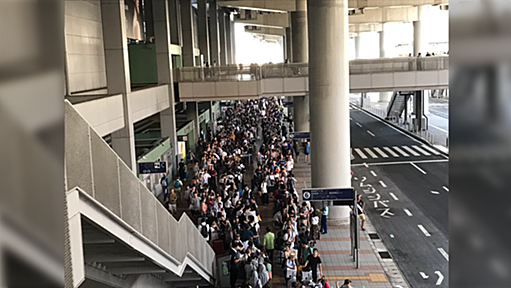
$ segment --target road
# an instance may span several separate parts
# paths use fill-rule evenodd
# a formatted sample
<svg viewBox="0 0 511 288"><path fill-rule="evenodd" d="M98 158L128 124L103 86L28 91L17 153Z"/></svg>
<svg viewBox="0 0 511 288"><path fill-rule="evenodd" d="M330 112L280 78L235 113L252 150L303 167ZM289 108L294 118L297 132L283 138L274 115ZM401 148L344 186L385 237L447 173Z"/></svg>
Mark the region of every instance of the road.
<svg viewBox="0 0 511 288"><path fill-rule="evenodd" d="M449 188L448 183L448 158L429 145L425 145L361 110L352 107L350 111L350 124L352 139L352 167L354 174L353 186L363 195L366 206L366 213L411 287L448 287L449 246L448 209Z"/></svg>

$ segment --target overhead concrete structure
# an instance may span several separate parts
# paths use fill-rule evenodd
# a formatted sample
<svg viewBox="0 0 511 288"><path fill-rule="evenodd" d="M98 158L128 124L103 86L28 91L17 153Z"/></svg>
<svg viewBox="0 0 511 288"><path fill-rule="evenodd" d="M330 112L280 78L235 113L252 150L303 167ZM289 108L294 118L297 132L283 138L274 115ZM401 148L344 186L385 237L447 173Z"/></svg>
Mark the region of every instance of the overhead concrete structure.
<svg viewBox="0 0 511 288"><path fill-rule="evenodd" d="M352 24L375 23L398 22L410 22L418 20L418 7L414 7L410 6L410 7L383 8L378 8L372 9L368 8L364 8L361 13L357 13L349 16L349 23Z"/></svg>
<svg viewBox="0 0 511 288"><path fill-rule="evenodd" d="M313 188L351 188L351 163L350 144L349 99L349 71L348 46L348 35L349 31L347 10L348 0L316 0L308 2L309 53L314 56L309 59L309 79L311 128L311 179ZM334 223L348 223L350 209L345 206L333 206L333 202L325 202L329 207L328 220Z"/></svg>
<svg viewBox="0 0 511 288"><path fill-rule="evenodd" d="M349 25L349 29L350 35L359 34L357 33L374 32L379 32L383 30L383 24L381 23L367 23L363 24L351 24Z"/></svg>
<svg viewBox="0 0 511 288"><path fill-rule="evenodd" d="M209 38L209 34L207 12L207 0L197 0L198 8L198 33L199 47L200 51L203 56L203 62L211 63L210 57ZM198 63L201 65L204 63Z"/></svg>
<svg viewBox="0 0 511 288"><path fill-rule="evenodd" d="M292 43L293 54L292 63L307 63L309 60L308 37L307 20L307 2L304 0L296 0L296 4L297 10L291 13ZM299 132L306 132L310 130L309 103L309 96L307 92L305 95L293 98L293 109L294 131Z"/></svg>
<svg viewBox="0 0 511 288"><path fill-rule="evenodd" d="M235 22L240 23L247 24L253 26L260 26L272 28L284 28L289 27L289 13L279 13L263 12L252 10L241 10L237 17L235 18Z"/></svg>
<svg viewBox="0 0 511 288"><path fill-rule="evenodd" d="M252 26L248 25L243 28L245 28L245 32L256 34L270 35L277 36L285 36L285 29L279 28L274 28L258 26Z"/></svg>

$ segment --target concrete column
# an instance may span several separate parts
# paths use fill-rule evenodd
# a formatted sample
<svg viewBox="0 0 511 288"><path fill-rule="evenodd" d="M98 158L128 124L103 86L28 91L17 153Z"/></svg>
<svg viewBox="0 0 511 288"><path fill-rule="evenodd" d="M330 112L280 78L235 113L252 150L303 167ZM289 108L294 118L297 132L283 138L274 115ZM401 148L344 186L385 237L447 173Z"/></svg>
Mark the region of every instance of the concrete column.
<svg viewBox="0 0 511 288"><path fill-rule="evenodd" d="M385 58L385 33L383 30L378 32L379 36L379 57L381 58Z"/></svg>
<svg viewBox="0 0 511 288"><path fill-rule="evenodd" d="M107 89L109 94L122 94L123 100L124 124L124 128L114 132L111 135L113 149L130 168L135 172L137 168L136 161L135 144L133 122L131 116L131 110L128 96L131 92L128 51L127 47L126 26L126 22L124 6L124 0L115 1L101 0L101 9L104 48L105 54Z"/></svg>
<svg viewBox="0 0 511 288"><path fill-rule="evenodd" d="M230 16L230 12L226 12L225 15L225 22L224 22L226 42L226 64L233 64L233 60L232 53L233 53L232 48L233 43L232 42L232 33L231 28L232 28Z"/></svg>
<svg viewBox="0 0 511 288"><path fill-rule="evenodd" d="M347 50L349 29L348 22L348 0L317 0L308 2L309 35L309 53L315 56L310 58L309 65L309 89L311 97L310 105L311 127L312 188L344 188L351 187L350 162L350 134L349 111L349 63ZM329 221L335 223L348 223L350 209L346 206L334 206L330 203Z"/></svg>
<svg viewBox="0 0 511 288"><path fill-rule="evenodd" d="M194 46L195 37L194 39L193 22L193 11L191 3L191 0L180 0L181 8L181 19L183 43L182 49L183 65L189 67L195 66L194 50L195 44Z"/></svg>
<svg viewBox="0 0 511 288"><path fill-rule="evenodd" d="M425 51L422 51L423 47L422 38L422 22L421 20L422 8L420 5L418 8L418 19L417 21L413 21L414 40L413 45L413 55L416 56L420 53L424 56L426 55Z"/></svg>
<svg viewBox="0 0 511 288"><path fill-rule="evenodd" d="M227 48L226 33L226 29L225 14L223 10L224 9L222 9L218 11L219 28L219 32L220 38L219 36L220 48L219 52L220 56L220 61L218 62L219 66L225 66L227 63Z"/></svg>
<svg viewBox="0 0 511 288"><path fill-rule="evenodd" d="M307 5L305 0L297 0L296 5L298 11L291 12L292 42L292 57L293 63L307 63L309 60L308 37L307 24ZM305 132L310 130L309 115L309 95L304 95L306 96L294 97L293 102L293 108L294 130L298 132Z"/></svg>
<svg viewBox="0 0 511 288"><path fill-rule="evenodd" d="M424 126L422 122L424 111L424 90L414 91L413 103L415 116L413 122L414 120L414 127L419 131L425 130L426 129L425 124Z"/></svg>
<svg viewBox="0 0 511 288"><path fill-rule="evenodd" d="M183 42L182 36L181 21L181 12L179 0L168 0L168 6L170 26L171 43L177 45L182 46Z"/></svg>
<svg viewBox="0 0 511 288"><path fill-rule="evenodd" d="M380 92L379 95L379 102L381 102L388 103L391 99L393 92Z"/></svg>
<svg viewBox="0 0 511 288"><path fill-rule="evenodd" d="M167 84L168 90L168 99L169 107L161 112L160 113L160 121L161 137L164 138L169 137L171 144L171 160L169 164L173 167L172 175L175 175L177 164L176 156L178 153L176 127L174 91L174 87L172 77L171 33L171 25L169 17L169 2L174 0L153 0L153 15L155 38L155 43L158 83L159 84Z"/></svg>
<svg viewBox="0 0 511 288"><path fill-rule="evenodd" d="M199 140L198 139L198 136L200 132L198 102L186 102L186 113L187 119L188 121L192 120L194 123L194 129L195 141Z"/></svg>
<svg viewBox="0 0 511 288"><path fill-rule="evenodd" d="M289 61L287 62L291 62L293 58L292 47L292 32L291 27L287 27L285 32L286 33L285 38L286 59Z"/></svg>
<svg viewBox="0 0 511 288"><path fill-rule="evenodd" d="M236 58L236 45L235 38L236 40L235 34L236 36L235 29L235 21L230 21L231 47L231 62L232 64L236 64L237 63Z"/></svg>
<svg viewBox="0 0 511 288"><path fill-rule="evenodd" d="M358 35L354 37L355 55L355 59L360 59L360 35Z"/></svg>
<svg viewBox="0 0 511 288"><path fill-rule="evenodd" d="M198 4L198 25L199 47L200 51L203 56L203 62L210 62L209 35L208 27L207 10L207 0L197 0ZM203 63L199 63L202 65Z"/></svg>
<svg viewBox="0 0 511 288"><path fill-rule="evenodd" d="M218 19L218 13L216 4L216 0L214 0L209 3L209 28L210 50L210 54L211 66L215 62L218 64L220 60L219 51L219 42Z"/></svg>

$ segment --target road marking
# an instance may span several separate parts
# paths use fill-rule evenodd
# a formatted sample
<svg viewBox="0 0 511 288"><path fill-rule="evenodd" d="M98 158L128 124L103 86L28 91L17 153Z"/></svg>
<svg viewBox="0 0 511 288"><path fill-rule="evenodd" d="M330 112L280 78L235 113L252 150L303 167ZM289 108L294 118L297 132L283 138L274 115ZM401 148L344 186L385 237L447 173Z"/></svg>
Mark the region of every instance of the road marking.
<svg viewBox="0 0 511 288"><path fill-rule="evenodd" d="M424 225L418 225L418 228L423 232L426 237L430 237L431 236L429 232L422 226Z"/></svg>
<svg viewBox="0 0 511 288"><path fill-rule="evenodd" d="M428 275L423 272L420 272L421 277L424 279L428 279L430 277Z"/></svg>
<svg viewBox="0 0 511 288"><path fill-rule="evenodd" d="M356 122L356 125L360 127L361 129L362 127L362 125L360 123Z"/></svg>
<svg viewBox="0 0 511 288"><path fill-rule="evenodd" d="M401 146L410 153L415 156L421 156L421 155L409 147L407 146Z"/></svg>
<svg viewBox="0 0 511 288"><path fill-rule="evenodd" d="M357 154L363 159L367 159L368 157L358 148L356 148L354 149Z"/></svg>
<svg viewBox="0 0 511 288"><path fill-rule="evenodd" d="M390 161L386 162L380 162L370 163L369 166L375 166L394 165L398 165L409 164L412 162L408 161ZM417 164L420 164L425 163L423 164L432 163L436 163L449 162L449 160L447 159L439 159L435 160L424 160L412 161ZM363 164L353 164L350 166L355 167L362 166L362 165L366 166Z"/></svg>
<svg viewBox="0 0 511 288"><path fill-rule="evenodd" d="M349 117L350 121L353 120L351 117Z"/></svg>
<svg viewBox="0 0 511 288"><path fill-rule="evenodd" d="M407 215L411 217L412 216L414 215L407 209L404 209L404 211Z"/></svg>
<svg viewBox="0 0 511 288"><path fill-rule="evenodd" d="M432 127L433 127L443 132L448 134L450 132L446 130L434 125L430 124L428 125Z"/></svg>
<svg viewBox="0 0 511 288"><path fill-rule="evenodd" d="M374 207L375 209L378 208L377 202L378 203L376 200L375 202L372 203L374 203Z"/></svg>
<svg viewBox="0 0 511 288"><path fill-rule="evenodd" d="M444 277L440 271L435 271L435 274L437 274L439 278L438 279L436 283L437 286L441 285L442 281L443 281Z"/></svg>
<svg viewBox="0 0 511 288"><path fill-rule="evenodd" d="M375 137L375 133L374 135L371 131L367 130L367 133L374 137Z"/></svg>
<svg viewBox="0 0 511 288"><path fill-rule="evenodd" d="M398 201L399 200L395 194L391 192L389 193L392 198L396 201Z"/></svg>
<svg viewBox="0 0 511 288"><path fill-rule="evenodd" d="M371 169L370 173L375 177L377 177L377 174L373 171Z"/></svg>
<svg viewBox="0 0 511 288"><path fill-rule="evenodd" d="M449 261L449 254L442 248L438 248L438 250L447 261Z"/></svg>
<svg viewBox="0 0 511 288"><path fill-rule="evenodd" d="M437 191L431 191L432 194L438 195L440 193Z"/></svg>
<svg viewBox="0 0 511 288"><path fill-rule="evenodd" d="M385 208L384 212L383 212L379 215L383 217L389 218L389 217L385 215L388 214L392 216L395 214L391 212L390 213L390 208L386 209Z"/></svg>
<svg viewBox="0 0 511 288"><path fill-rule="evenodd" d="M369 168L368 164L364 162L363 165L367 168Z"/></svg>
<svg viewBox="0 0 511 288"><path fill-rule="evenodd" d="M427 145L423 144L422 147L427 150L434 154L435 155L440 155L441 153L436 150L432 148Z"/></svg>
<svg viewBox="0 0 511 288"><path fill-rule="evenodd" d="M405 157L409 157L409 154L408 154L402 150L398 147L396 146L391 147L393 148L397 151L402 155Z"/></svg>
<svg viewBox="0 0 511 288"><path fill-rule="evenodd" d="M378 158L378 156L368 148L364 148L365 151L373 158Z"/></svg>
<svg viewBox="0 0 511 288"><path fill-rule="evenodd" d="M449 188L445 186L441 187L446 191L449 192Z"/></svg>
<svg viewBox="0 0 511 288"><path fill-rule="evenodd" d="M384 182L380 180L379 182L385 189L387 186Z"/></svg>
<svg viewBox="0 0 511 288"><path fill-rule="evenodd" d="M373 147L374 150L384 158L388 158L390 157L379 148L377 147Z"/></svg>
<svg viewBox="0 0 511 288"><path fill-rule="evenodd" d="M431 156L432 155L428 152L422 149L416 145L412 145L412 147L421 153L427 156Z"/></svg>
<svg viewBox="0 0 511 288"><path fill-rule="evenodd" d="M428 174L427 173L416 165L414 163L410 162L411 165L413 166L422 173L424 174Z"/></svg>
<svg viewBox="0 0 511 288"><path fill-rule="evenodd" d="M388 152L394 157L399 157L399 155L393 151L393 150L388 147L384 147L384 149Z"/></svg>
<svg viewBox="0 0 511 288"><path fill-rule="evenodd" d="M386 207L389 207L385 202L381 201L379 201L379 203Z"/></svg>

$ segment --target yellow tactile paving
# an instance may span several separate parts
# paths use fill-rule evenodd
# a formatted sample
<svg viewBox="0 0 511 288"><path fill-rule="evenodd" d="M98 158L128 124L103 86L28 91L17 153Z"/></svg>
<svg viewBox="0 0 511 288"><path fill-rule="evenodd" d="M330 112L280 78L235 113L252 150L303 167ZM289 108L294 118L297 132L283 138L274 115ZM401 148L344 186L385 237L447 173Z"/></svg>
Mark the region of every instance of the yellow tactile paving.
<svg viewBox="0 0 511 288"><path fill-rule="evenodd" d="M347 276L349 275L339 276L325 276L326 279L330 281L340 281L346 279L363 281L364 280L372 282L375 282L388 283L387 277L382 273L368 273L367 275L359 276L361 275Z"/></svg>

